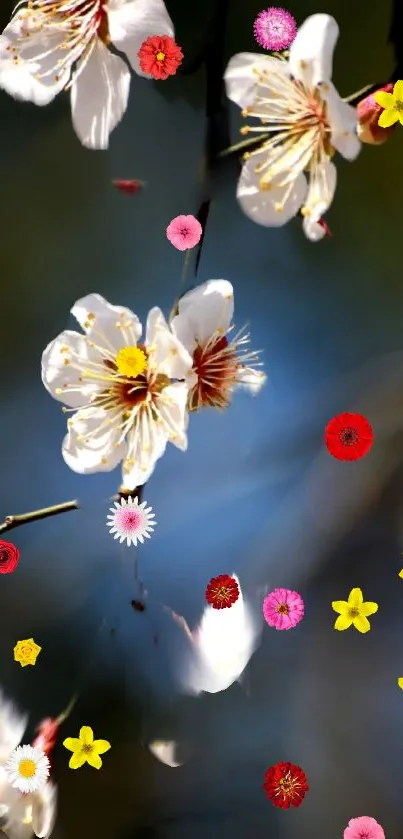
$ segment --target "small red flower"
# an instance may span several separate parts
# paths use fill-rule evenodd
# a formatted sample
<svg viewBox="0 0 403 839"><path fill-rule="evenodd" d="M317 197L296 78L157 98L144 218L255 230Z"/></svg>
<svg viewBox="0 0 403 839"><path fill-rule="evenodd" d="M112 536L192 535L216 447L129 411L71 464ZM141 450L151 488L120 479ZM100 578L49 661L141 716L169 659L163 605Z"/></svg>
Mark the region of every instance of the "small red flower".
<svg viewBox="0 0 403 839"><path fill-rule="evenodd" d="M151 75L156 80L165 80L170 76L175 74L184 57L181 49L170 36L161 36L155 35L145 40L141 46L137 54L139 59L140 66L144 73Z"/></svg>
<svg viewBox="0 0 403 839"><path fill-rule="evenodd" d="M0 574L8 574L14 572L19 562L20 556L20 552L14 544L6 541L0 540Z"/></svg>
<svg viewBox="0 0 403 839"><path fill-rule="evenodd" d="M229 608L236 602L239 597L239 588L236 580L231 576L224 574L210 580L205 593L207 602L215 609Z"/></svg>
<svg viewBox="0 0 403 839"><path fill-rule="evenodd" d="M36 730L38 734L32 744L35 747L39 747L49 757L56 744L57 736L59 728L59 723L57 719L49 718L45 718L39 725Z"/></svg>
<svg viewBox="0 0 403 839"><path fill-rule="evenodd" d="M290 806L299 807L309 789L306 776L301 768L288 762L280 762L268 768L266 772L263 787L267 796L271 801L274 806L284 809L290 808Z"/></svg>
<svg viewBox="0 0 403 839"><path fill-rule="evenodd" d="M124 193L132 195L139 191L144 185L144 182L134 179L116 179L112 181L112 182L115 187Z"/></svg>
<svg viewBox="0 0 403 839"><path fill-rule="evenodd" d="M359 414L353 413L343 413L333 418L326 427L325 432L325 443L328 450L331 455L339 460L354 461L359 459L368 453L373 443L374 435L372 428L366 418Z"/></svg>

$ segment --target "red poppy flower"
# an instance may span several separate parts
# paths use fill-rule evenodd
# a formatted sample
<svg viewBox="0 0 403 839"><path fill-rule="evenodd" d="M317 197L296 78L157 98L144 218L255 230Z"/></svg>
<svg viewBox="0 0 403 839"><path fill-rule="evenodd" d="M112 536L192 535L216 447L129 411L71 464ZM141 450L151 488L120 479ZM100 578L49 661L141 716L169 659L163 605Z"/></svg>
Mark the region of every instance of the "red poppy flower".
<svg viewBox="0 0 403 839"><path fill-rule="evenodd" d="M373 443L374 435L372 428L367 419L359 414L353 413L343 413L333 418L326 427L325 432L325 443L328 450L331 455L339 460L354 461L359 459L368 453Z"/></svg>
<svg viewBox="0 0 403 839"><path fill-rule="evenodd" d="M121 191L127 194L134 194L140 190L144 186L144 182L134 179L116 179L112 181L112 182L115 187Z"/></svg>
<svg viewBox="0 0 403 839"><path fill-rule="evenodd" d="M210 580L205 592L206 600L213 608L218 609L229 608L236 602L239 597L239 588L236 580L231 576L224 574Z"/></svg>
<svg viewBox="0 0 403 839"><path fill-rule="evenodd" d="M288 762L280 762L268 768L266 772L263 787L267 796L271 801L274 806L284 809L290 808L290 806L299 807L309 789L306 776L301 768Z"/></svg>
<svg viewBox="0 0 403 839"><path fill-rule="evenodd" d="M0 574L8 574L14 572L19 562L20 556L20 552L15 545L6 541L0 540Z"/></svg>
<svg viewBox="0 0 403 839"><path fill-rule="evenodd" d="M181 49L170 36L161 36L155 35L145 40L141 46L137 54L139 59L140 66L144 73L151 75L156 80L165 80L171 75L175 74L184 57Z"/></svg>

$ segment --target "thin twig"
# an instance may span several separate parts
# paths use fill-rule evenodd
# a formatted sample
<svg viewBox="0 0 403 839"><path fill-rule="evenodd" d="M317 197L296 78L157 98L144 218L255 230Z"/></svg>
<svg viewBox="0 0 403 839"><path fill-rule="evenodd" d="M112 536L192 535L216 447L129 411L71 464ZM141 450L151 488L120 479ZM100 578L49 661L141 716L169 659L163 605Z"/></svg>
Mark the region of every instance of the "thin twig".
<svg viewBox="0 0 403 839"><path fill-rule="evenodd" d="M79 505L77 500L71 500L57 505L53 505L48 507L39 509L34 511L15 515L9 515L5 517L4 522L0 524L0 533L6 532L24 524L36 521L73 510L79 509Z"/></svg>
<svg viewBox="0 0 403 839"><path fill-rule="evenodd" d="M7 515L4 520L0 525L0 534L4 533L22 525L40 520L74 510L80 509L79 501L75 499L22 514L11 515ZM143 486L130 491L122 487L117 494L110 499L116 501L129 497L136 498L141 501Z"/></svg>

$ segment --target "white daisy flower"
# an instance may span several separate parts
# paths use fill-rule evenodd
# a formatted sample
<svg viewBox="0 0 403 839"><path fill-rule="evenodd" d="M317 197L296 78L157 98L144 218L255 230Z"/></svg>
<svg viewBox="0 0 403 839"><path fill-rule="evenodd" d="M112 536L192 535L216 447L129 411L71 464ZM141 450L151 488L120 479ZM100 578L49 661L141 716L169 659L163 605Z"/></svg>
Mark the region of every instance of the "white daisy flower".
<svg viewBox="0 0 403 839"><path fill-rule="evenodd" d="M38 105L47 105L64 89L70 90L73 126L83 145L95 149L107 149L110 134L122 118L127 107L131 74L127 62L107 49L111 43L126 56L132 68L140 75L144 76L137 54L143 42L155 34L173 37L174 29L163 0L22 0L17 6L14 15L0 38L0 86L16 99L33 102Z"/></svg>
<svg viewBox="0 0 403 839"><path fill-rule="evenodd" d="M327 14L314 14L302 24L290 48L288 60L262 55L243 53L234 56L230 61L225 74L225 79L228 97L243 109L243 116L258 118L261 124L255 127L245 126L241 133L257 132L264 137L258 150L244 154L244 163L237 190L237 197L243 210L254 222L270 227L282 227L300 211L304 218L303 227L306 236L313 241L319 240L326 233L318 223L332 202L336 186L336 168L331 160L336 150L350 162L357 157L361 147L357 134L357 110L342 100L331 82L333 52L339 33L337 22ZM303 172L309 172L309 183Z"/></svg>
<svg viewBox="0 0 403 839"><path fill-rule="evenodd" d="M142 502L140 505L137 497L133 499L129 496L127 499L123 498L112 507L110 508L111 514L107 516L107 525L110 529L110 533L114 534L114 539L119 539L122 544L125 540L129 547L132 543L135 547L138 542L143 543L145 538L150 538L156 524L153 520L155 517L151 507L147 507L147 502Z"/></svg>
<svg viewBox="0 0 403 839"><path fill-rule="evenodd" d="M128 309L111 305L101 295L91 294L75 303L71 311L86 335L67 330L48 345L42 356L42 381L53 397L67 405L74 415L68 421L68 433L61 448L64 460L73 471L82 474L111 471L123 460L123 484L130 491L145 483L153 472L157 460L163 455L168 440L184 452L187 447L186 429L188 418L186 407L188 388L184 379L191 363L190 355L170 330L160 309L154 308L149 312L144 342L140 342L142 328L138 317Z"/></svg>
<svg viewBox="0 0 403 839"><path fill-rule="evenodd" d="M4 767L10 783L12 787L23 793L30 793L35 792L43 787L46 782L49 775L49 771L50 763L48 758L40 748L27 745L18 746L10 756Z"/></svg>
<svg viewBox="0 0 403 839"><path fill-rule="evenodd" d="M249 341L249 337L243 330L232 336L234 307L233 290L231 283L225 280L210 280L185 294L179 301L177 308L178 314L171 320L171 327L174 333L189 352L192 358L192 369L187 379L189 387L188 411L196 411L205 406L210 406L222 409L228 407L235 387L242 385L246 386L255 394L265 381L265 374L255 368L260 366L259 353L248 350L245 346Z"/></svg>
<svg viewBox="0 0 403 839"><path fill-rule="evenodd" d="M21 793L11 785L8 774L5 770L5 764L20 742L25 730L27 722L27 716L21 714L14 704L6 699L0 689L0 830L4 831L10 839L30 839L33 834L41 839L46 839L51 835L56 818L57 808L57 789L49 780L36 792L30 793Z"/></svg>

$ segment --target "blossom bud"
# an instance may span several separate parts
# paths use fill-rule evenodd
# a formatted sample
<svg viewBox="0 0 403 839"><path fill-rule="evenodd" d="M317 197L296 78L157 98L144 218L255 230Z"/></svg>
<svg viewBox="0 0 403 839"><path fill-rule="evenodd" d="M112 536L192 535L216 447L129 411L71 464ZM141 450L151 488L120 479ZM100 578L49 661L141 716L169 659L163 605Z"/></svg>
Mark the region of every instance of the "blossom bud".
<svg viewBox="0 0 403 839"><path fill-rule="evenodd" d="M391 135L394 131L396 126L394 125L387 128L383 128L378 125L379 118L384 109L375 101L374 96L377 91L365 98L358 103L357 108L358 117L359 121L358 126L358 136L361 142L378 145L384 143ZM388 84L378 89L389 93L393 91L393 84Z"/></svg>

